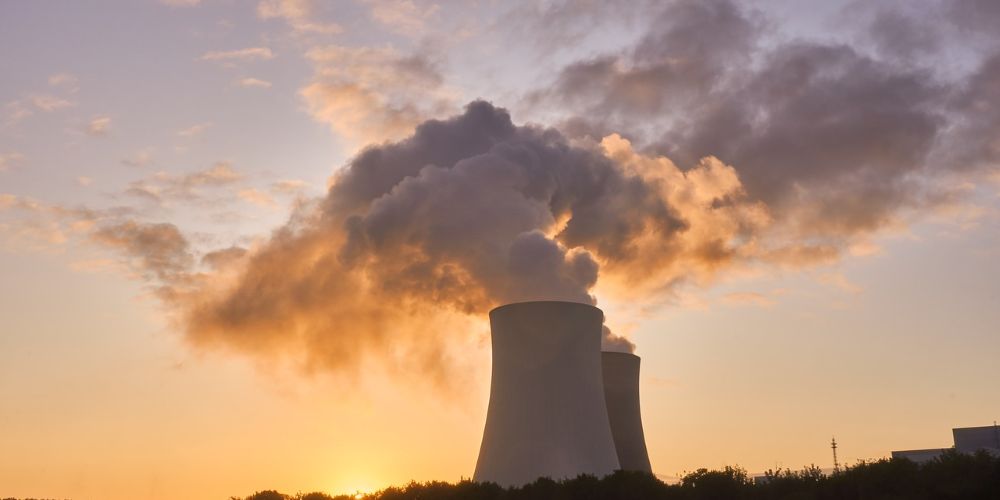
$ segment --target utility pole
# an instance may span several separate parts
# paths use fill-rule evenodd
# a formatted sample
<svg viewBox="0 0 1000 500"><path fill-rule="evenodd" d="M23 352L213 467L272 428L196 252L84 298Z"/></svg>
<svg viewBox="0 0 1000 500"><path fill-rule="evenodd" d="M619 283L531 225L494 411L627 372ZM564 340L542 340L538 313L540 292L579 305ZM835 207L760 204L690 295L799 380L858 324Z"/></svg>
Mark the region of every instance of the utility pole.
<svg viewBox="0 0 1000 500"><path fill-rule="evenodd" d="M834 473L839 473L840 469L837 457L837 444L834 436L832 440L831 444L833 455Z"/></svg>

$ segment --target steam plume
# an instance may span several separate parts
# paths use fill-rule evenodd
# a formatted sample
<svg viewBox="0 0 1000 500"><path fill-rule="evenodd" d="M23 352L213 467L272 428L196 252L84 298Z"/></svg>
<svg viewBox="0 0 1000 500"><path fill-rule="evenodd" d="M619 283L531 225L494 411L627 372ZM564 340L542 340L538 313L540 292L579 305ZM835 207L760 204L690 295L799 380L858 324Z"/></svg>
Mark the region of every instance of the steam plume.
<svg viewBox="0 0 1000 500"><path fill-rule="evenodd" d="M242 352L268 361L279 355L298 361L308 370L355 373L376 357L401 370L448 381L447 370L462 357L460 341L476 338L469 320L502 303L530 300L565 300L594 304L597 293L623 300L662 300L684 283L711 284L720 274L762 264L791 270L836 262L846 247L885 228L900 227L902 216L951 200L941 180L995 168L998 154L1000 54L993 46L964 73L945 77L916 62L941 50L946 28L936 28L917 46L905 42L922 32L915 14L877 13L871 50L840 43L799 40L765 40L767 21L727 0L669 2L634 48L578 61L560 70L551 87L530 94L527 104L575 110L556 129L514 124L506 111L483 101L472 102L460 116L420 123L409 137L362 150L334 175L327 196L299 207L288 223L252 247L221 250L202 257L206 272L195 272L194 257L173 226L127 225L102 229L93 239L134 256L138 271L165 284L160 292L193 345ZM982 19L996 19L996 10L983 3L941 3L941 20L983 34ZM605 350L631 350L631 343L606 331ZM348 53L330 50L312 55L319 61Z"/></svg>

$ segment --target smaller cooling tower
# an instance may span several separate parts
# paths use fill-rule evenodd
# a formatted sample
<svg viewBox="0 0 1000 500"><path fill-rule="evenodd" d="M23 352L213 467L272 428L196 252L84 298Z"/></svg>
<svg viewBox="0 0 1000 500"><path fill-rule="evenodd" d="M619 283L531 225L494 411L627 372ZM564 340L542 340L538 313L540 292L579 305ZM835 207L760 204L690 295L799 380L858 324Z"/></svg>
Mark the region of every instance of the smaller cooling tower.
<svg viewBox="0 0 1000 500"><path fill-rule="evenodd" d="M639 382L640 358L633 354L617 352L601 352L604 392L608 416L621 469L647 472L652 473L644 437L640 411Z"/></svg>
<svg viewBox="0 0 1000 500"><path fill-rule="evenodd" d="M604 397L600 351L603 311L590 305L566 302L526 302L502 306L490 311L493 355L491 394L482 443L474 477L477 482L491 481L504 486L520 486L545 476L555 479L571 478L581 474L608 475L619 467Z"/></svg>

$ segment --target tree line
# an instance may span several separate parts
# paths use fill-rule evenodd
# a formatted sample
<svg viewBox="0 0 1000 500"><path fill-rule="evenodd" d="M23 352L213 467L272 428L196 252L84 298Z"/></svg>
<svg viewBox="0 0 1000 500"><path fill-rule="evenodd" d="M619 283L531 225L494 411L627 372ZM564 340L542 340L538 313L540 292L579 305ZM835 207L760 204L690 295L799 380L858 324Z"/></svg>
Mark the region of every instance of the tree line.
<svg viewBox="0 0 1000 500"><path fill-rule="evenodd" d="M952 450L931 461L919 464L907 459L886 459L863 461L830 474L826 474L814 465L800 471L780 470L766 472L762 479L755 482L743 468L728 466L721 470L700 469L685 474L677 484L666 484L652 474L630 471L618 471L603 478L587 475L558 481L543 477L525 486L504 488L494 483L477 483L466 479L454 484L434 481L391 487L372 493L331 496L322 492L285 494L272 490L260 491L245 497L233 496L228 500L1000 500L1000 457L981 451L975 454L962 454Z"/></svg>
<svg viewBox="0 0 1000 500"><path fill-rule="evenodd" d="M740 467L727 467L721 470L701 469L685 474L678 484L667 484L648 473L623 471L601 478L589 475L558 481L543 477L522 487L505 488L493 483L480 483L464 480L454 484L434 481L387 488L374 493L332 496L321 493L287 495L272 491L262 491L246 497L231 497L230 500L394 500L1000 500L1000 458L983 451L973 454L963 454L950 450L934 460L920 464L904 458L863 461L830 474L825 474L815 465L799 471L771 470L756 482Z"/></svg>

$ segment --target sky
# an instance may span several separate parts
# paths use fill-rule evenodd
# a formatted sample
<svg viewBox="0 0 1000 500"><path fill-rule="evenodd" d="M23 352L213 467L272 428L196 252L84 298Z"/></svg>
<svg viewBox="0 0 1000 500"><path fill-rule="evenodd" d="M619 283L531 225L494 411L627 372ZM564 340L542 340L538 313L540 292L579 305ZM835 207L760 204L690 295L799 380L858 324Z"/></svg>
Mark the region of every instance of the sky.
<svg viewBox="0 0 1000 500"><path fill-rule="evenodd" d="M490 346L487 312L494 306L526 300L565 300L595 304L606 313L604 348L641 355L642 416L652 468L665 481L697 469L738 465L756 474L772 468L833 467L830 440L836 436L841 464L884 457L894 450L949 447L952 427L990 425L1000 417L995 381L1000 377L1000 104L1000 4L988 0L854 1L672 1L176 0L14 1L0 1L0 457L0 496L90 499L225 498L261 490L367 492L416 480L456 481L473 475L489 398Z"/></svg>

